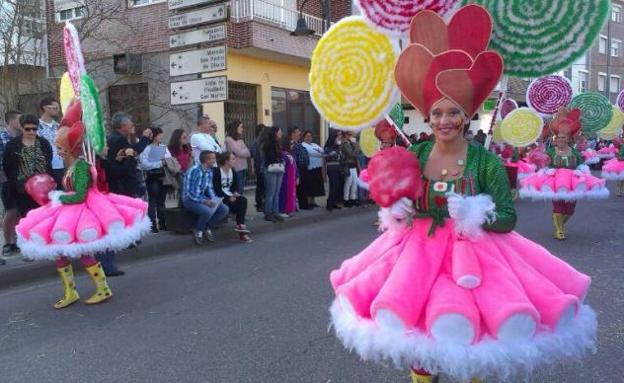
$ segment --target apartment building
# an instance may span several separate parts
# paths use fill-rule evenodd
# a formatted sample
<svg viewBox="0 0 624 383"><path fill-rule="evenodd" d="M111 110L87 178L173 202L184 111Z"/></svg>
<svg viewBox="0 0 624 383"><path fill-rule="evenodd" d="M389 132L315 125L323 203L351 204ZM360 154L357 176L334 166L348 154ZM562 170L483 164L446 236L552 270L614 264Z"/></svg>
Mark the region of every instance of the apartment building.
<svg viewBox="0 0 624 383"><path fill-rule="evenodd" d="M40 0L25 0L16 2L0 2L0 112L21 107L30 108L31 100L37 94L48 88L46 72L47 54L47 48L45 44L45 33L44 2Z"/></svg>
<svg viewBox="0 0 624 383"><path fill-rule="evenodd" d="M347 0L168 0L46 0L50 75L58 79L66 69L64 60L62 32L65 21L74 23L82 37L82 46L89 71L100 89L104 108L108 117L120 110L130 112L138 125L162 127L167 133L179 127L192 128L199 114L205 114L216 120L222 137L224 124L237 118L247 126L246 138L251 140L254 126L261 123L283 127L297 126L312 130L320 140L322 123L310 100L308 78L311 53L327 25L351 13L351 2ZM216 102L200 103L172 102L174 90L170 85L220 76L227 77L227 97ZM185 62L184 68L177 62L198 56L200 50L223 49L219 65L223 64L222 70L209 72L193 69L197 63ZM291 35L297 24L300 10L313 34L302 36ZM194 39L208 29L215 39ZM212 12L224 5L228 14Z"/></svg>

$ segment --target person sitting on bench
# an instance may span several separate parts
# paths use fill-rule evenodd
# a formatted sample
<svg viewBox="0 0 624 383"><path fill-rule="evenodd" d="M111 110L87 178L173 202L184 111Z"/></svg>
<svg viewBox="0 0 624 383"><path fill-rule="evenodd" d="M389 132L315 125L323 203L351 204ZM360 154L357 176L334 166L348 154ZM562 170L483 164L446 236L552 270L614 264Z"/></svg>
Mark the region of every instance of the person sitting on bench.
<svg viewBox="0 0 624 383"><path fill-rule="evenodd" d="M199 156L200 163L195 165L186 172L184 180L182 199L185 209L198 215L197 221L193 231L195 244L201 245L205 239L212 242L214 239L211 229L227 216L229 209L215 193L213 185L213 180L216 158L215 153L211 151L202 151Z"/></svg>
<svg viewBox="0 0 624 383"><path fill-rule="evenodd" d="M245 222L245 218L247 210L247 199L242 195L238 193L240 183L244 181L237 172L233 171L233 166L237 157L231 152L227 151L219 154L217 159L218 167L214 169L213 182L215 192L218 197L223 199L223 203L227 205L230 212L236 213L236 225L234 230L239 233L240 242L250 243L254 241L249 236L250 232L246 227Z"/></svg>

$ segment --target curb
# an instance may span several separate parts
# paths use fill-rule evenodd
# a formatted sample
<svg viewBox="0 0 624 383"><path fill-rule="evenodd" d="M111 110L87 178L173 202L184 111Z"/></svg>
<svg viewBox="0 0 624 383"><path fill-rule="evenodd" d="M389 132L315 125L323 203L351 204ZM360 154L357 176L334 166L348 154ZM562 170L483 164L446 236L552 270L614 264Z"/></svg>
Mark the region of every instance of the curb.
<svg viewBox="0 0 624 383"><path fill-rule="evenodd" d="M199 247L195 245L190 235L178 234L164 232L155 236L147 236L138 248L121 251L117 255L117 264L121 266L127 264L141 261L145 259L162 257L184 251L203 248L208 251L234 245L246 246L238 241L237 234L229 229L226 233L221 229L216 229L217 242ZM254 223L253 230L253 235L268 233L278 231L288 230L295 226L326 221L333 219L371 212L375 211L375 205L363 207L344 209L339 212L327 212L323 209L310 212L300 212L285 222L276 224L263 221L262 214L253 214ZM56 271L52 262L39 261L31 263L26 263L3 270L4 266L0 266L0 290L12 288L31 283L56 276ZM79 271L82 267L75 265Z"/></svg>

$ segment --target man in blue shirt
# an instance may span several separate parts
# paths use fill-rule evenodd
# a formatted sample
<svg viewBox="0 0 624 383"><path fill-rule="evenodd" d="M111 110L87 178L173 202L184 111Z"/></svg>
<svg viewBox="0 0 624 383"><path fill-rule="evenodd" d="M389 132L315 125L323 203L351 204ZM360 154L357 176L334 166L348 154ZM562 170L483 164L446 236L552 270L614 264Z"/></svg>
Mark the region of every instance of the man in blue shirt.
<svg viewBox="0 0 624 383"><path fill-rule="evenodd" d="M185 209L198 215L197 223L193 231L194 235L194 240L197 245L202 245L204 237L209 241L215 241L211 229L228 215L229 209L215 194L212 181L214 165L216 161L216 154L211 151L202 151L199 156L199 163L190 168L185 174L182 195L182 201Z"/></svg>

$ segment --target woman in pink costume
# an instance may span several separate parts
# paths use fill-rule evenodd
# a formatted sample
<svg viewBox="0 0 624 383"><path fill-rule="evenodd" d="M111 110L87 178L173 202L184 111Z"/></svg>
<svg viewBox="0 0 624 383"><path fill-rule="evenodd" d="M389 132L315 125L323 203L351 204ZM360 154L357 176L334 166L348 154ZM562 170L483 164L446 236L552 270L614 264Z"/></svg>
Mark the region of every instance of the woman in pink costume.
<svg viewBox="0 0 624 383"><path fill-rule="evenodd" d="M108 250L115 251L124 249L150 230L150 221L146 216L147 204L143 201L113 194L102 194L97 189L95 168L80 157L85 128L81 120L82 111L80 103L75 103L70 107L61 123L56 142L59 154L64 158L67 171L63 180L64 192L56 191L50 192L50 202L30 212L21 220L16 228L18 236L18 245L25 256L32 259L54 259L64 287L64 297L53 306L58 309L65 308L80 299L75 287L73 270L69 258L78 258L96 286L96 292L84 303L95 304L111 299L112 294L101 266L94 258L94 254Z"/></svg>
<svg viewBox="0 0 624 383"><path fill-rule="evenodd" d="M296 201L296 190L299 179L299 172L294 157L289 153L290 143L288 140L282 140L282 145L281 158L285 165L285 171L280 190L279 202L280 208L280 214L288 216L296 212L297 208Z"/></svg>
<svg viewBox="0 0 624 383"><path fill-rule="evenodd" d="M553 147L547 149L547 153L550 157L550 169L543 170L523 180L520 192L520 197L527 198L553 200L553 209L554 237L559 240L566 240L565 224L574 213L577 200L585 198L593 199L608 198L609 192L605 185L605 180L592 176L587 166L583 162L583 158L578 151L571 146L574 138L581 130L581 112L578 108L570 110L562 108L550 124L550 128L554 135L553 140Z"/></svg>
<svg viewBox="0 0 624 383"><path fill-rule="evenodd" d="M616 186L616 195L620 197L624 196L624 144L619 146L619 151L617 157L605 162L602 168L602 177L607 180L613 180L617 181Z"/></svg>
<svg viewBox="0 0 624 383"><path fill-rule="evenodd" d="M403 51L396 64L395 77L403 96L428 117L436 141L417 144L408 150L398 147L380 151L369 164L368 172L371 195L382 208L380 214L386 231L358 255L345 261L329 276L336 295L330 311L333 326L341 342L367 360L389 360L398 366L412 367L413 382L428 383L437 380L436 374L443 373L461 381L484 379L490 377L513 383L528 377L537 366L582 355L594 347L597 326L595 313L583 302L590 285L590 279L540 246L514 232L516 216L505 169L497 157L480 146L470 145L463 136L471 119L495 87L503 71L502 57L495 52L485 51L491 30L491 18L485 9L475 4L459 9L457 16L467 18L467 27L479 24L479 30L487 30L487 35L480 38L467 31L465 41L450 41L441 33L425 33L424 42L415 37L432 26L417 19L423 14L428 18L438 17L434 12L423 11L412 21L412 43ZM430 43L437 35L443 40Z"/></svg>

